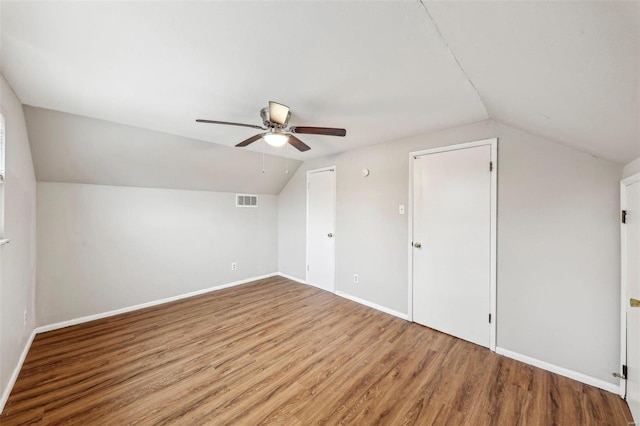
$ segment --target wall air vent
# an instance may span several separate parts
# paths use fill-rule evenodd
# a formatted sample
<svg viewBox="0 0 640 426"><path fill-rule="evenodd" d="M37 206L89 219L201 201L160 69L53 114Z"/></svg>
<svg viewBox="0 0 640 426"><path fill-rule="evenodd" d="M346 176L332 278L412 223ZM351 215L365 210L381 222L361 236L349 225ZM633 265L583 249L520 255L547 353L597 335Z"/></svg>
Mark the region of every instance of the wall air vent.
<svg viewBox="0 0 640 426"><path fill-rule="evenodd" d="M236 207L254 207L254 208L258 207L258 196L253 194L236 194Z"/></svg>

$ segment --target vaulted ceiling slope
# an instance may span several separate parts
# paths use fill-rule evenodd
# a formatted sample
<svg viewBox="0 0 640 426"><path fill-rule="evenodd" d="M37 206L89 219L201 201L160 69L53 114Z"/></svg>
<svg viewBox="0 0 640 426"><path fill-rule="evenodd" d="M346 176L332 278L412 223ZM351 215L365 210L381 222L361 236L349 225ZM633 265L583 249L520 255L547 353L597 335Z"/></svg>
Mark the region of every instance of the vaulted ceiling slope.
<svg viewBox="0 0 640 426"><path fill-rule="evenodd" d="M478 91L491 117L511 125L582 149L592 154L623 163L628 163L640 155L640 1L577 1L573 2L515 1L491 1L487 2L429 2L425 5L463 69Z"/></svg>
<svg viewBox="0 0 640 426"><path fill-rule="evenodd" d="M277 194L302 163L298 160L288 160L280 156L264 155L254 152L248 152L220 145L130 126L44 109L24 106L25 113L37 181L80 183L246 193Z"/></svg>
<svg viewBox="0 0 640 426"><path fill-rule="evenodd" d="M217 2L23 2L4 0L1 4L2 72L24 104L110 121L230 146L254 134L252 129L196 124L195 117L260 124L259 111L271 99L292 107L291 125L339 126L349 130L345 138L304 136L312 151L290 154L302 160L439 129L492 118L623 164L640 155L638 120L639 15L637 2L514 2L510 1L446 2L412 1L364 2ZM154 149L141 143L139 150ZM261 150L259 143L250 149Z"/></svg>
<svg viewBox="0 0 640 426"><path fill-rule="evenodd" d="M289 2L271 1L249 2L192 1L134 2L24 2L2 1L2 72L24 104L107 120L231 146L255 134L255 130L194 123L197 118L260 124L259 110L271 100L287 104L292 110L291 124L347 128L347 137L300 136L313 149L297 157L304 159L487 118L485 109L418 2Z"/></svg>

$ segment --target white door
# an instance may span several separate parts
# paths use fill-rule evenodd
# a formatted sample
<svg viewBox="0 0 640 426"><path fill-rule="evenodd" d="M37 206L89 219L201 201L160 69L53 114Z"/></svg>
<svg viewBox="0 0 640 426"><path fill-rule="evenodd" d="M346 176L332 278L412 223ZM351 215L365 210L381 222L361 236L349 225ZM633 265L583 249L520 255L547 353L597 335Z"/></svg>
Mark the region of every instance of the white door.
<svg viewBox="0 0 640 426"><path fill-rule="evenodd" d="M635 422L640 422L640 307L632 307L632 300L640 300L640 178L638 174L636 181L626 186L626 223L623 230L626 234L626 254L626 293L626 297L623 303L625 307L627 324L626 335L627 346L626 350L627 366L627 393L626 398Z"/></svg>
<svg viewBox="0 0 640 426"><path fill-rule="evenodd" d="M416 322L485 347L491 347L491 327L489 315L491 311L492 255L492 145L482 145L416 156L413 165L413 246L412 250L413 282L413 318Z"/></svg>
<svg viewBox="0 0 640 426"><path fill-rule="evenodd" d="M334 292L335 268L335 181L335 167L309 171L307 177L307 283L324 290Z"/></svg>

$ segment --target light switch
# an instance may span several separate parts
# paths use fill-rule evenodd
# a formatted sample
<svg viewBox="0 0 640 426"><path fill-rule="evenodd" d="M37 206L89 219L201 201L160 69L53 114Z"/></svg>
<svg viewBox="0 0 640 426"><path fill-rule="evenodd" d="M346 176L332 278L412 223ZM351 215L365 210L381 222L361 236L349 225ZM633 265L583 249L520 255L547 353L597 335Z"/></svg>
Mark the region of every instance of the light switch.
<svg viewBox="0 0 640 426"><path fill-rule="evenodd" d="M405 215L405 206L403 205L399 205L399 214L403 215L404 213Z"/></svg>

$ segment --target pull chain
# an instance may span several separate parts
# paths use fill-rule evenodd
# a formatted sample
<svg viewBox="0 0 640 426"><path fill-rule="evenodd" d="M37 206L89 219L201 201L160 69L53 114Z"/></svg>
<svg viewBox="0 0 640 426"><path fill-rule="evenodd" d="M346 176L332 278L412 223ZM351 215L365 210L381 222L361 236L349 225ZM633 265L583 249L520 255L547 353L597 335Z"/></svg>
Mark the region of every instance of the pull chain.
<svg viewBox="0 0 640 426"><path fill-rule="evenodd" d="M286 167L285 174L289 174L288 159L289 161L288 154L288 148L289 144L287 141L285 148L285 155Z"/></svg>
<svg viewBox="0 0 640 426"><path fill-rule="evenodd" d="M262 173L265 173L265 142L263 137L262 142Z"/></svg>

